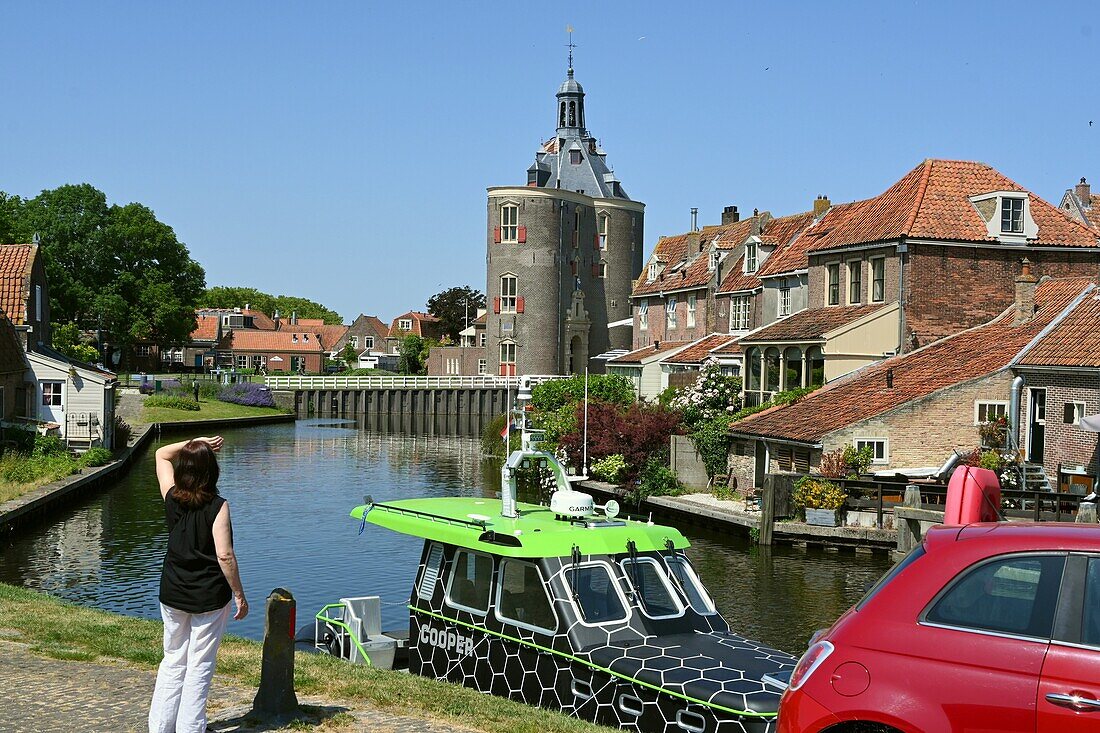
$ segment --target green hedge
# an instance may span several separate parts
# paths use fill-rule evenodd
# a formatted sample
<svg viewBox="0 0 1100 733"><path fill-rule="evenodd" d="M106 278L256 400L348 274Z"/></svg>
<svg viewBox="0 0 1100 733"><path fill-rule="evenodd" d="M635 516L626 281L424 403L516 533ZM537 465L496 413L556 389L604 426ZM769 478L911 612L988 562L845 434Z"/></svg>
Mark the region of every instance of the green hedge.
<svg viewBox="0 0 1100 733"><path fill-rule="evenodd" d="M145 407L155 407L166 408L189 411L200 411L200 404L192 398L175 395L154 395L147 398L144 404Z"/></svg>

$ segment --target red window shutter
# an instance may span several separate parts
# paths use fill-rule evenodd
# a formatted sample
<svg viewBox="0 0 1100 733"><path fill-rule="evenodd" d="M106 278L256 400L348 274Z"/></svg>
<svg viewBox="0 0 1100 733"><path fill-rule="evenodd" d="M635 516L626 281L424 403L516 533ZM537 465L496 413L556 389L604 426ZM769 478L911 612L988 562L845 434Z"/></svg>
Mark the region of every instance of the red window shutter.
<svg viewBox="0 0 1100 733"><path fill-rule="evenodd" d="M494 297L493 302L493 312L498 315L501 311L501 301L500 297Z"/></svg>
<svg viewBox="0 0 1100 733"><path fill-rule="evenodd" d="M527 234L526 227L521 225L522 226L518 226L518 232L517 237L518 243L525 243L527 240Z"/></svg>
<svg viewBox="0 0 1100 733"><path fill-rule="evenodd" d="M517 313L524 313L525 305L525 297L519 296L516 301L516 307Z"/></svg>
<svg viewBox="0 0 1100 733"><path fill-rule="evenodd" d="M494 227L494 243L501 243L502 240L501 229L500 227Z"/></svg>
<svg viewBox="0 0 1100 733"><path fill-rule="evenodd" d="M598 277L599 275L599 264L595 262L592 266L592 276L594 277Z"/></svg>
<svg viewBox="0 0 1100 733"><path fill-rule="evenodd" d="M570 264L571 266L571 274L575 277L577 274L577 263L575 260L571 260Z"/></svg>
<svg viewBox="0 0 1100 733"><path fill-rule="evenodd" d="M499 376L508 376L507 373L507 365L502 363L499 367Z"/></svg>
<svg viewBox="0 0 1100 733"><path fill-rule="evenodd" d="M600 245L600 237L599 233L595 233L597 234L594 234L594 239L593 243L594 249L598 250Z"/></svg>

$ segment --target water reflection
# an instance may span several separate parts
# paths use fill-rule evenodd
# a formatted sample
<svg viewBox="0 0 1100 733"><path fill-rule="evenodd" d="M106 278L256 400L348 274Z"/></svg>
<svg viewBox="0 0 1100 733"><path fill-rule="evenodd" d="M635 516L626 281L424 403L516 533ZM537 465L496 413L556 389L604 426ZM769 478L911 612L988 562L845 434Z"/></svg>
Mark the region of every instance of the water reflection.
<svg viewBox="0 0 1100 733"><path fill-rule="evenodd" d="M226 432L220 488L231 504L242 576L256 612L231 630L259 639L263 629L262 597L275 586L289 587L299 601L299 619L308 619L317 608L342 596L378 594L389 604L382 607L386 626L401 626L407 621L405 606L422 541L369 526L364 530L347 513L368 494L380 501L419 496L497 496L499 489L499 461L483 460L476 439L430 434L394 434L363 429L361 421L325 418ZM162 507L153 472L153 450L163 442L152 445L118 486L58 515L53 521L11 538L0 554L0 580L41 589L82 604L157 619L156 595L166 539ZM813 630L832 621L890 564L883 558L780 548L765 550L750 546L745 536L688 529L692 558L720 608L738 631L780 648L798 651Z"/></svg>

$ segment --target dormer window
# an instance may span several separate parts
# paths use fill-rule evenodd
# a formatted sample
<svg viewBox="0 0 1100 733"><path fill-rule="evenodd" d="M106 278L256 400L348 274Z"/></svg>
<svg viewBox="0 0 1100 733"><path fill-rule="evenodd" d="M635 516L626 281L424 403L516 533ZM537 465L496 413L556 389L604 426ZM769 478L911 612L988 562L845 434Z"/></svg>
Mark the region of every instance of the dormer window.
<svg viewBox="0 0 1100 733"><path fill-rule="evenodd" d="M573 165L578 165L582 163L582 152L579 150L570 150L570 163Z"/></svg>
<svg viewBox="0 0 1100 733"><path fill-rule="evenodd" d="M398 324L398 330L405 331L412 331L412 319L399 319Z"/></svg>
<svg viewBox="0 0 1100 733"><path fill-rule="evenodd" d="M1023 218L1024 214L1024 198L1003 197L1001 208L1001 229L1002 233L1013 234L1022 234L1024 230Z"/></svg>
<svg viewBox="0 0 1100 733"><path fill-rule="evenodd" d="M658 271L657 264L655 263L650 263L648 267L647 280L648 282L652 282L656 279Z"/></svg>
<svg viewBox="0 0 1100 733"><path fill-rule="evenodd" d="M744 269L746 273L755 273L758 267L758 248L756 242L750 242L746 244L745 255L745 265Z"/></svg>
<svg viewBox="0 0 1100 733"><path fill-rule="evenodd" d="M298 338L297 334L292 334L292 343L298 343Z"/></svg>
<svg viewBox="0 0 1100 733"><path fill-rule="evenodd" d="M708 265L708 269L711 273L716 270L718 262L718 255L717 250L712 248L709 253Z"/></svg>

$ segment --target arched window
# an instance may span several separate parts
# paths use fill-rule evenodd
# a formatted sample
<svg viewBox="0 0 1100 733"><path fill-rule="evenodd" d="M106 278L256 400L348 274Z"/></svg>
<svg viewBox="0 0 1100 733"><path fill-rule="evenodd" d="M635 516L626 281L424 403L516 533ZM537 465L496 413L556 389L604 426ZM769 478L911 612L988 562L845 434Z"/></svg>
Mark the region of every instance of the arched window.
<svg viewBox="0 0 1100 733"><path fill-rule="evenodd" d="M606 213L599 216L599 249L607 249L607 243L610 217Z"/></svg>
<svg viewBox="0 0 1100 733"><path fill-rule="evenodd" d="M500 313L517 313L517 305L518 281L515 275L506 274L501 277L500 298Z"/></svg>
<svg viewBox="0 0 1100 733"><path fill-rule="evenodd" d="M564 128L566 125L566 104L563 100L560 105L559 122L558 126Z"/></svg>
<svg viewBox="0 0 1100 733"><path fill-rule="evenodd" d="M812 346L807 350L808 376L808 386L815 387L822 386L825 382L825 362L823 352L820 346Z"/></svg>
<svg viewBox="0 0 1100 733"><path fill-rule="evenodd" d="M503 204L500 209L500 223L501 241L507 243L514 243L518 242L518 207L513 204Z"/></svg>
<svg viewBox="0 0 1100 733"><path fill-rule="evenodd" d="M569 127L576 127L576 103L573 101L569 101Z"/></svg>
<svg viewBox="0 0 1100 733"><path fill-rule="evenodd" d="M764 374L765 380L764 387L764 391L769 392L778 392L780 389L780 353L778 349L774 347L769 347L764 353Z"/></svg>
<svg viewBox="0 0 1100 733"><path fill-rule="evenodd" d="M798 388L803 385L803 370L802 351L797 347L791 347L787 348L784 352L784 382L783 389L788 390Z"/></svg>
<svg viewBox="0 0 1100 733"><path fill-rule="evenodd" d="M500 370L499 374L502 376L515 376L516 372L516 343L509 341L504 341L500 343Z"/></svg>
<svg viewBox="0 0 1100 733"><path fill-rule="evenodd" d="M758 392L761 388L761 352L757 347L752 347L747 350L745 355L746 367L745 371L748 379L746 390Z"/></svg>

